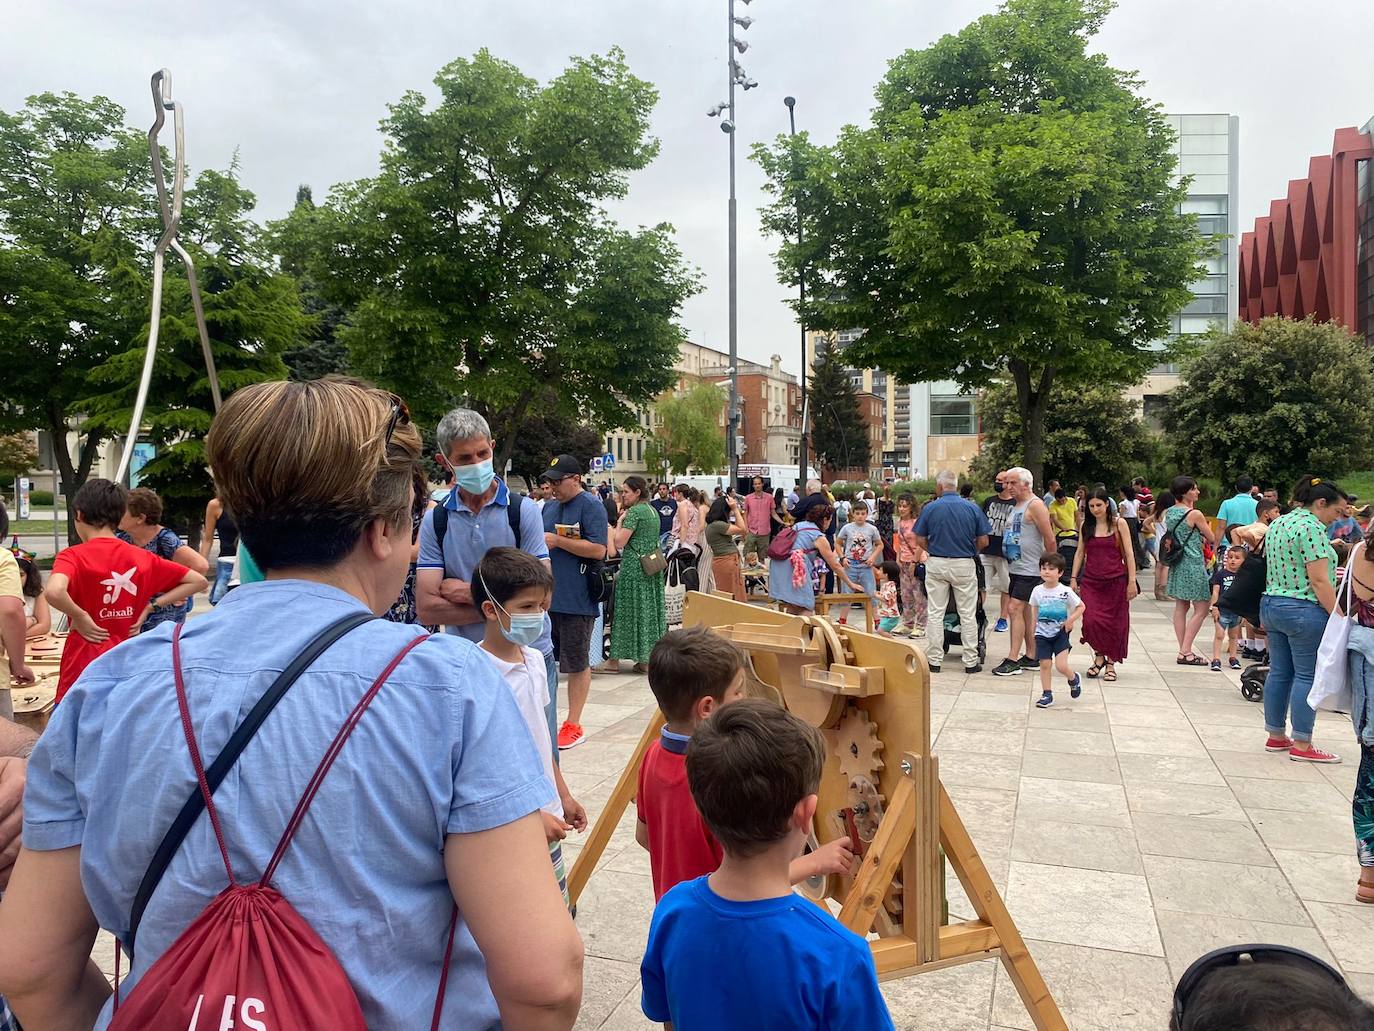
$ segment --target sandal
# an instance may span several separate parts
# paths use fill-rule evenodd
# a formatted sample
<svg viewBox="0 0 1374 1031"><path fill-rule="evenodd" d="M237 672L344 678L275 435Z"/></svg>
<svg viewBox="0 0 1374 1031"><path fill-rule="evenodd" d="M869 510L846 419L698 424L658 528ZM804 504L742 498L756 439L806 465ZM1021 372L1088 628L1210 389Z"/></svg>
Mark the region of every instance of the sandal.
<svg viewBox="0 0 1374 1031"><path fill-rule="evenodd" d="M1176 664L1188 666L1208 666L1207 660L1195 653L1191 653L1185 656L1181 652L1176 659Z"/></svg>
<svg viewBox="0 0 1374 1031"><path fill-rule="evenodd" d="M1084 674L1087 678L1094 679L1100 675L1103 668L1101 664L1095 663L1087 669Z"/></svg>
<svg viewBox="0 0 1374 1031"><path fill-rule="evenodd" d="M1118 679L1115 671L1109 663L1108 665L1102 679L1106 682L1114 682Z"/></svg>
<svg viewBox="0 0 1374 1031"><path fill-rule="evenodd" d="M1368 884L1361 880L1357 885L1356 900L1358 902L1369 904L1374 904L1374 884Z"/></svg>
<svg viewBox="0 0 1374 1031"><path fill-rule="evenodd" d="M589 669L592 674L603 675L620 675L621 672L618 666L613 668L607 667L603 664L593 666Z"/></svg>

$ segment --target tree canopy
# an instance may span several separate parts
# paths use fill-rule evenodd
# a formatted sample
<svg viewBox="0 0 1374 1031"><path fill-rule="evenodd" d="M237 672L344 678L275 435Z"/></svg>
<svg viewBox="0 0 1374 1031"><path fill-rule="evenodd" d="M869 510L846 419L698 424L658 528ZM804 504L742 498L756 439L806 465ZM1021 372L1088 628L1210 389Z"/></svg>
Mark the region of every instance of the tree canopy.
<svg viewBox="0 0 1374 1031"><path fill-rule="evenodd" d="M721 421L726 404L726 395L713 383L701 382L679 395L666 394L654 404L654 431L645 449L644 462L649 469L686 475L693 469L712 474L723 467L726 459L724 433Z"/></svg>
<svg viewBox="0 0 1374 1031"><path fill-rule="evenodd" d="M50 434L63 489L69 496L87 477L109 429L89 421L77 424L77 455L68 451L67 436L76 402L93 391L92 374L146 330L149 306L145 256L158 226L145 136L125 126L123 109L106 98L45 93L29 97L22 111L0 113L0 368L0 430L42 429Z"/></svg>
<svg viewBox="0 0 1374 1031"><path fill-rule="evenodd" d="M1058 479L1071 491L1078 484L1106 483L1111 491L1152 467L1157 457L1158 445L1154 436L1141 420L1137 401L1123 397L1119 388L1109 384L1073 387L1060 383L1052 387L1045 412L1043 481ZM989 490L998 471L1023 465L1025 435L1013 386L1003 381L982 392L978 401L982 433L980 448L970 468L970 475L984 490Z"/></svg>
<svg viewBox="0 0 1374 1031"><path fill-rule="evenodd" d="M1243 471L1259 482L1279 484L1285 490L1307 472L1333 478L1374 465L1374 412L1368 402L1374 395L1374 372L1367 347L1340 325L1309 320L1300 322L1275 316L1254 324L1243 322L1206 343L1183 367L1180 385L1168 394L1162 420L1184 471L1229 482Z"/></svg>
<svg viewBox="0 0 1374 1031"><path fill-rule="evenodd" d="M841 470L867 469L871 456L869 429L862 416L856 391L849 374L831 342L825 339L817 348L808 390L810 447L818 462L832 471Z"/></svg>
<svg viewBox="0 0 1374 1031"><path fill-rule="evenodd" d="M563 415L604 428L634 425L636 409L670 386L682 333L675 322L683 302L696 288L666 224L629 231L613 226L602 205L625 195L629 173L646 167L659 150L647 127L657 91L630 73L621 51L576 60L544 86L484 50L446 65L434 80L441 98L433 108L419 92L407 92L381 125L386 140L377 177L336 186L320 208L297 207L277 234L301 239L304 266L325 300L349 312L338 337L347 345L353 370L405 396L419 420L433 422L459 398L483 412L493 427L500 465L512 452L516 430L535 402L550 396Z"/></svg>
<svg viewBox="0 0 1374 1031"><path fill-rule="evenodd" d="M755 150L776 200L764 211L765 228L783 241L776 256L781 280L794 285L804 267L808 301L800 316L812 328L866 330L845 360L878 368L909 382L951 379L970 390L1004 379L1011 381L1026 430L1024 464L1040 474L1045 406L1055 381L1128 385L1162 359L1151 343L1165 338L1169 317L1186 303L1205 249L1193 216L1178 213L1187 186L1174 182L1173 136L1160 110L1139 95L1139 81L1087 50L1112 5L1104 0L1006 0L999 9L929 47L896 57L878 88L872 126L845 128L832 146L815 145L803 134ZM797 204L802 209L803 243L795 240Z"/></svg>
<svg viewBox="0 0 1374 1031"><path fill-rule="evenodd" d="M567 417L560 409L553 391L549 390L537 398L517 428L510 457L512 473L523 478L531 490L554 457L560 454L571 454L585 464L589 458L604 453L605 435L596 428Z"/></svg>

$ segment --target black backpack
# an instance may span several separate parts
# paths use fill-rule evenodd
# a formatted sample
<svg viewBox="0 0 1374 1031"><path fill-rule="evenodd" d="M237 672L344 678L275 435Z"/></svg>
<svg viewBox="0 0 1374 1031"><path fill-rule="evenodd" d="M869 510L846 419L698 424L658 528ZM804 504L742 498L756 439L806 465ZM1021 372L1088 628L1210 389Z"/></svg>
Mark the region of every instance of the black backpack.
<svg viewBox="0 0 1374 1031"><path fill-rule="evenodd" d="M1186 526L1186 515L1166 529L1158 544L1158 556L1160 563L1168 567L1176 566L1184 558L1186 544L1199 532L1193 528L1190 535L1180 536L1178 528Z"/></svg>
<svg viewBox="0 0 1374 1031"><path fill-rule="evenodd" d="M524 499L512 493L508 497L507 512L509 525L514 537L514 547L519 548L521 544L521 510ZM442 555L449 516L449 510L444 501L437 504L433 511L433 526L439 551Z"/></svg>

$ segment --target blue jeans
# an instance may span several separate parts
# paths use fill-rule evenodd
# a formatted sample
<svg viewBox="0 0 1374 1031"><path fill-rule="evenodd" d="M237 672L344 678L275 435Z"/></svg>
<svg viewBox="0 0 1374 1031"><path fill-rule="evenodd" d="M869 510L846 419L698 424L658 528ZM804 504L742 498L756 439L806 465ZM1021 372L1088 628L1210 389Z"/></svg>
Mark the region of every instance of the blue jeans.
<svg viewBox="0 0 1374 1031"><path fill-rule="evenodd" d="M558 674L557 662L551 649L544 655L549 689L549 702L546 708L545 712L549 727L553 753L553 759L556 766L559 762L557 708Z"/></svg>
<svg viewBox="0 0 1374 1031"><path fill-rule="evenodd" d="M1293 738L1310 742L1316 715L1306 701L1314 679L1316 654L1327 624L1328 616L1322 606L1313 601L1264 595L1260 607L1261 624L1267 632L1270 657L1270 670L1265 680L1263 700L1266 730L1273 736L1284 736L1290 716Z"/></svg>
<svg viewBox="0 0 1374 1031"><path fill-rule="evenodd" d="M209 598L211 605L217 605L227 592L233 571L234 557L230 556L226 558L218 558L215 578Z"/></svg>

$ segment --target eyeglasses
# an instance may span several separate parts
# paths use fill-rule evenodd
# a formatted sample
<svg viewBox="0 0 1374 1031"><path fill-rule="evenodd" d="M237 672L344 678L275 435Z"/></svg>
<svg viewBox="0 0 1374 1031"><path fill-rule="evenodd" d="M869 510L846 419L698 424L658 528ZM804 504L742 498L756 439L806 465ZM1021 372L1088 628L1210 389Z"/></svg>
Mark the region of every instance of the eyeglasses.
<svg viewBox="0 0 1374 1031"><path fill-rule="evenodd" d="M1247 963L1278 963L1315 971L1329 977L1348 992L1349 986L1341 974L1324 961L1304 951L1280 945L1264 944L1248 944L1221 948L1206 954L1193 962L1181 977L1175 990L1173 1002L1174 1027L1182 1027L1188 1002L1206 977L1217 970Z"/></svg>
<svg viewBox="0 0 1374 1031"><path fill-rule="evenodd" d="M391 411L384 439L384 446L389 446L398 424L409 425L411 418L409 410L405 401L393 392L391 396Z"/></svg>

